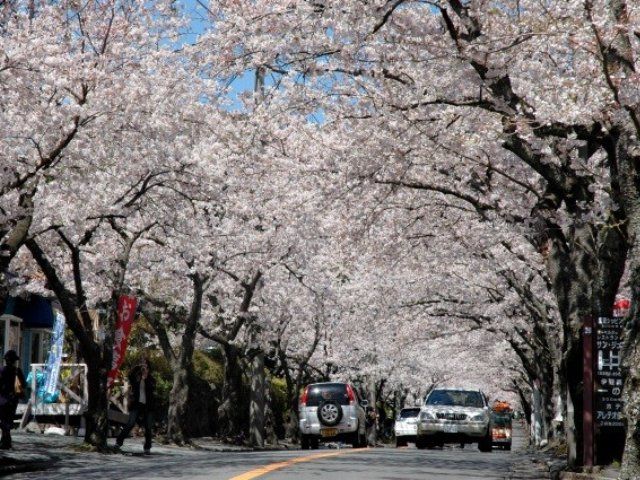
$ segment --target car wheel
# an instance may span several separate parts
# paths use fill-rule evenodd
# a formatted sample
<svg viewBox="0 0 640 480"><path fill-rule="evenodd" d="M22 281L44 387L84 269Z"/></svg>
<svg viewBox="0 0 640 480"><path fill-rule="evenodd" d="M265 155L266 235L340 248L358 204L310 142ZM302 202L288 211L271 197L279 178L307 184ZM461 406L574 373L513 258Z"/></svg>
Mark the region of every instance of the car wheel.
<svg viewBox="0 0 640 480"><path fill-rule="evenodd" d="M427 447L427 443L425 439L419 438L415 441L416 448L421 449L421 450L426 448Z"/></svg>
<svg viewBox="0 0 640 480"><path fill-rule="evenodd" d="M301 449L304 450L308 450L310 446L309 436L303 434L301 437Z"/></svg>
<svg viewBox="0 0 640 480"><path fill-rule="evenodd" d="M354 433L353 434L353 439L352 444L353 448L363 448L367 446L366 441L366 434L360 432L360 425L358 425L358 427Z"/></svg>
<svg viewBox="0 0 640 480"><path fill-rule="evenodd" d="M407 446L407 441L400 438L396 437L396 448L400 447L404 447Z"/></svg>
<svg viewBox="0 0 640 480"><path fill-rule="evenodd" d="M492 436L488 435L478 443L478 449L482 452L491 452L493 447L492 440Z"/></svg>
<svg viewBox="0 0 640 480"><path fill-rule="evenodd" d="M331 400L328 400L323 402L319 405L317 413L320 423L326 426L334 426L338 424L343 416L342 406L335 401Z"/></svg>
<svg viewBox="0 0 640 480"><path fill-rule="evenodd" d="M359 448L362 446L360 437L359 428L356 431L351 434L351 440L350 442L353 448Z"/></svg>
<svg viewBox="0 0 640 480"><path fill-rule="evenodd" d="M318 449L319 447L319 439L316 437L311 437L310 442L311 449Z"/></svg>

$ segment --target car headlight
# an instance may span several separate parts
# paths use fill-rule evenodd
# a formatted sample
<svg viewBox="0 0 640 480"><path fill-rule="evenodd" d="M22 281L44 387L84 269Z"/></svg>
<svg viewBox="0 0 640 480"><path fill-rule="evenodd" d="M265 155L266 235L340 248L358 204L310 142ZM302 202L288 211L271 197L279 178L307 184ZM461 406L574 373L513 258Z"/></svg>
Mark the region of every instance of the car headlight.
<svg viewBox="0 0 640 480"><path fill-rule="evenodd" d="M420 416L420 420L423 421L432 420L436 420L436 417L434 413L427 411L423 411L425 412L421 412Z"/></svg>
<svg viewBox="0 0 640 480"><path fill-rule="evenodd" d="M472 415L470 416L470 420L473 421L482 421L486 420L486 417L484 413L477 413L479 414Z"/></svg>

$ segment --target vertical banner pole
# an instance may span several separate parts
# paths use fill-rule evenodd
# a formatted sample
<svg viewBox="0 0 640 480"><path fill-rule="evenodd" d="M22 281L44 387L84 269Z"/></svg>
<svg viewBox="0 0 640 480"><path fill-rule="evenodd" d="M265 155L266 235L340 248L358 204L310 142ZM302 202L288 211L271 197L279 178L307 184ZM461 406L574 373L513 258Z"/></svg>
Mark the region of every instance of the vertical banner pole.
<svg viewBox="0 0 640 480"><path fill-rule="evenodd" d="M107 388L110 389L114 383L118 370L124 359L126 351L129 333L130 333L135 316L137 305L137 299L132 296L121 295L118 300L117 313L117 318L115 328L112 363L112 368L108 373L107 384Z"/></svg>
<svg viewBox="0 0 640 480"><path fill-rule="evenodd" d="M51 345L47 360L45 372L45 382L43 395L47 395L54 396L58 390L58 383L62 359L64 343L64 336L66 320L62 312L56 311L54 324L52 332Z"/></svg>
<svg viewBox="0 0 640 480"><path fill-rule="evenodd" d="M585 466L594 466L594 461L594 374L593 369L594 363L593 359L594 329L594 324L593 317L589 316L584 318L583 339L583 441L583 462Z"/></svg>

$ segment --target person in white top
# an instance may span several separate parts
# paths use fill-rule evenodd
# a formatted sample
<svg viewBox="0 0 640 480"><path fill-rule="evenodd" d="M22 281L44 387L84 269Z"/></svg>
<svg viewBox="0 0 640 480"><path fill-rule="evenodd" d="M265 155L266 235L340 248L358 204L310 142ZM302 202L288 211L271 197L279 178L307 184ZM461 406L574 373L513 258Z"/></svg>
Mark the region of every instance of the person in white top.
<svg viewBox="0 0 640 480"><path fill-rule="evenodd" d="M136 422L140 421L145 431L144 453L149 455L152 444L153 429L153 416L155 381L150 371L150 365L149 360L145 358L140 365L138 365L131 370L129 377L130 386L129 407L129 418L127 423L123 428L116 440L116 446L121 447Z"/></svg>

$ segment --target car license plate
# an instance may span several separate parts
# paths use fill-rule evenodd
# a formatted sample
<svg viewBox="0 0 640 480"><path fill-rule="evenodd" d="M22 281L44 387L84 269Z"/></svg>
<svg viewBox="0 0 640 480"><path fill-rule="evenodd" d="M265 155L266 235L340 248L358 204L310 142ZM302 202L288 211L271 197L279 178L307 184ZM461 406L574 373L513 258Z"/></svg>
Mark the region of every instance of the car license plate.
<svg viewBox="0 0 640 480"><path fill-rule="evenodd" d="M322 437L332 437L337 435L338 433L338 429L334 428L322 428L320 432Z"/></svg>
<svg viewBox="0 0 640 480"><path fill-rule="evenodd" d="M445 424L444 427L444 432L447 433L456 433L458 432L458 428L457 425L449 424Z"/></svg>

